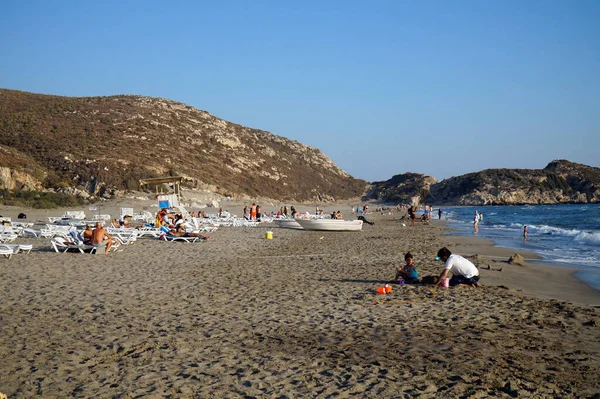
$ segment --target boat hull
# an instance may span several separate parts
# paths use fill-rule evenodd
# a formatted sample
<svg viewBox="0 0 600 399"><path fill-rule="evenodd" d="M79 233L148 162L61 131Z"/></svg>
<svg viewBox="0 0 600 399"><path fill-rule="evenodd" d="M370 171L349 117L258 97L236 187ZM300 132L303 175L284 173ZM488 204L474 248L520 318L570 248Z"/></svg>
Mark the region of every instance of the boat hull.
<svg viewBox="0 0 600 399"><path fill-rule="evenodd" d="M280 228L303 230L303 227L295 220L297 219L277 219L275 221Z"/></svg>
<svg viewBox="0 0 600 399"><path fill-rule="evenodd" d="M325 231L358 231L362 230L363 221L359 220L346 220L324 219L297 219L298 224L304 228L304 230Z"/></svg>

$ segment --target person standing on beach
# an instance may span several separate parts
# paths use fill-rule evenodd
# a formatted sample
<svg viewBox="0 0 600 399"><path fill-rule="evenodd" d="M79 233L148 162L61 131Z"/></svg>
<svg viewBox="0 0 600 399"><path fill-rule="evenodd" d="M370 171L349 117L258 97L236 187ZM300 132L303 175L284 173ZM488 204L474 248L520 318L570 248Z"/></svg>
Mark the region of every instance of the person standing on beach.
<svg viewBox="0 0 600 399"><path fill-rule="evenodd" d="M415 226L416 210L416 209L412 204L408 209L407 211L409 216L411 220L411 226Z"/></svg>
<svg viewBox="0 0 600 399"><path fill-rule="evenodd" d="M479 219L479 215L477 210L475 210L474 220L473 225L475 234L476 233L478 233L478 227Z"/></svg>
<svg viewBox="0 0 600 399"><path fill-rule="evenodd" d="M480 278L479 271L475 265L467 259L459 255L453 254L445 246L438 251L436 259L443 261L445 264L444 269L440 275L437 284L441 284L442 280L446 278L451 271L452 273L452 277L449 282L450 286L466 285L475 287L479 286L478 282Z"/></svg>
<svg viewBox="0 0 600 399"><path fill-rule="evenodd" d="M528 231L527 227L525 224L523 231L523 242L526 242L527 241Z"/></svg>
<svg viewBox="0 0 600 399"><path fill-rule="evenodd" d="M443 212L441 208L439 208L438 211L438 217L441 221L442 216L442 212Z"/></svg>
<svg viewBox="0 0 600 399"><path fill-rule="evenodd" d="M256 205L257 204L253 203L250 208L250 220L256 220Z"/></svg>

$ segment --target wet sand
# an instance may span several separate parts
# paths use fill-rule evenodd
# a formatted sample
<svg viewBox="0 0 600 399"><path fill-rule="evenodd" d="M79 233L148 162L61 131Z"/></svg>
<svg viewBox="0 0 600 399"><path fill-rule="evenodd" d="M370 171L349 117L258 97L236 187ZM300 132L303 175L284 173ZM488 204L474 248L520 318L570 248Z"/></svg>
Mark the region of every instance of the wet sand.
<svg viewBox="0 0 600 399"><path fill-rule="evenodd" d="M313 232L278 229L269 224L255 228L219 228L209 241L193 244L143 239L108 256L50 252L48 240L18 239L35 244L33 253L0 260L0 357L0 391L10 398L54 397L153 398L197 398L404 397L437 398L526 397L589 397L600 394L600 294L570 275L570 270L550 267L508 265L500 261L514 252L500 253L485 241L445 236L442 224L402 226L398 215L367 215L376 225L365 225L362 232ZM406 251L413 253L421 276L439 274L443 265L433 260L441 245L463 255L478 255L482 287L445 289L428 286L395 286L389 295L377 295L374 290L392 278ZM264 239L266 231L273 231L273 240Z"/></svg>

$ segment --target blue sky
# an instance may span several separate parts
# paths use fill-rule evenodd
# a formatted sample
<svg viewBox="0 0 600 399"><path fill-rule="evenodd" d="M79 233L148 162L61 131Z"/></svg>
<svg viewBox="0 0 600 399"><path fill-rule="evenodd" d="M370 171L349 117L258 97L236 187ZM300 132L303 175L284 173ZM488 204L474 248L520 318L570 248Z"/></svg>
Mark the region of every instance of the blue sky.
<svg viewBox="0 0 600 399"><path fill-rule="evenodd" d="M489 168L543 168L550 160L562 158L594 166L600 165L600 1L397 1L233 1L205 2L197 1L4 1L0 1L0 87L43 93L73 96L136 94L161 97L183 102L232 122L264 130L316 147L353 176L371 181L382 180L407 171L428 174L440 179Z"/></svg>

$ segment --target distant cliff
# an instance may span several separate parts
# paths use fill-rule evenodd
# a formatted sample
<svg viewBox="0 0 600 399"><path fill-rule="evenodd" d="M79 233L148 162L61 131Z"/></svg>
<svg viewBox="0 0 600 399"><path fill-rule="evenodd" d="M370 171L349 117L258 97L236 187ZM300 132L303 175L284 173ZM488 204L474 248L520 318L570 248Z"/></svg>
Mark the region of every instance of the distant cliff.
<svg viewBox="0 0 600 399"><path fill-rule="evenodd" d="M319 150L268 132L231 123L185 104L163 99L129 95L77 98L35 94L11 90L0 89L0 189L17 190L47 189L107 197L118 195L126 189L138 189L138 179L144 178L182 175L188 187L207 189L221 194L301 201L330 201L363 196L367 183L344 172Z"/></svg>
<svg viewBox="0 0 600 399"><path fill-rule="evenodd" d="M369 194L370 198L394 203L403 202L415 196L415 201L449 205L490 205L535 204L588 203L600 203L600 168L592 167L563 160L557 160L550 163L543 169L490 169L454 177L437 182L433 182L431 177L409 173L404 175L398 175L385 182L375 182ZM407 179L411 181L410 186L395 184Z"/></svg>
<svg viewBox="0 0 600 399"><path fill-rule="evenodd" d="M372 183L370 189L365 196L370 199L382 200L386 202L397 203L419 203L421 199L429 196L431 184L435 183L435 178L420 174L408 172L408 173L397 175L386 181Z"/></svg>

